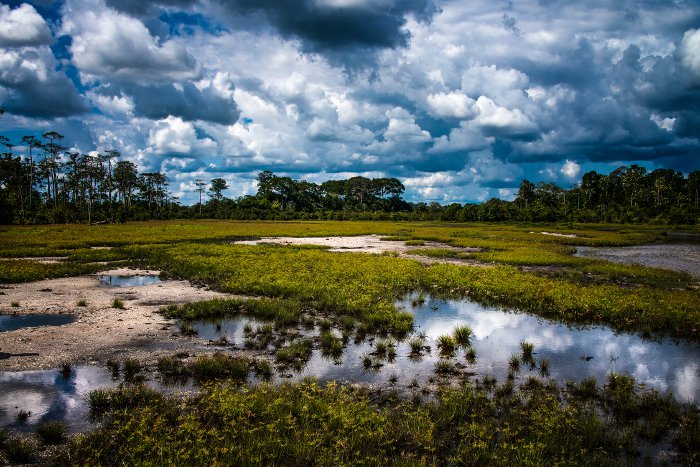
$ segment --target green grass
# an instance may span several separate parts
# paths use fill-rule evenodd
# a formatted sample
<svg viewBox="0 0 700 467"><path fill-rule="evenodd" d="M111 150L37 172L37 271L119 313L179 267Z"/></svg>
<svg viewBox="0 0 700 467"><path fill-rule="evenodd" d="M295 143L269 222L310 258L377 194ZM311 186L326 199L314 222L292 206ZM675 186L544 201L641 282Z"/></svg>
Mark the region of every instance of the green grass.
<svg viewBox="0 0 700 467"><path fill-rule="evenodd" d="M472 338L473 333L472 329L467 325L462 325L455 328L453 332L453 337L457 345L463 348L467 348L470 344L471 336Z"/></svg>
<svg viewBox="0 0 700 467"><path fill-rule="evenodd" d="M320 336L320 342L322 353L326 356L337 358L341 356L343 351L343 345L341 339L335 336L332 332L328 331L323 331Z"/></svg>
<svg viewBox="0 0 700 467"><path fill-rule="evenodd" d="M159 392L143 384L125 385L120 386L116 389L99 389L92 391L88 394L87 400L91 417L98 419L111 412L120 411L124 411L138 407L148 406L152 407L161 405L164 400L164 396Z"/></svg>
<svg viewBox="0 0 700 467"><path fill-rule="evenodd" d="M526 363L534 362L533 361L534 344L526 341L520 341L520 345L522 353L522 361Z"/></svg>
<svg viewBox="0 0 700 467"><path fill-rule="evenodd" d="M659 400L650 392L637 388L632 392L646 410L636 415L633 426L623 429L607 415L607 402L562 402L557 388L530 378L521 391L508 382L496 388L497 395L468 386L443 389L428 401L389 396L376 403L376 394L331 383L324 387L313 381L273 386L262 384L253 388L224 384L206 386L199 395L188 397L151 397L143 394L139 388L104 390L99 398L109 400L103 415L103 426L77 438L54 461L64 464L108 464L117 458L123 464L212 465L379 465L615 465L639 462L637 447L646 442L667 446L671 442L679 455L673 461L686 464L697 455L697 415L690 409ZM649 411L653 406L669 419L683 419L682 423L665 423Z"/></svg>
<svg viewBox="0 0 700 467"><path fill-rule="evenodd" d="M123 300L116 298L114 298L111 304L112 308L119 309L125 309L125 305Z"/></svg>
<svg viewBox="0 0 700 467"><path fill-rule="evenodd" d="M309 339L299 339L284 347L278 349L275 356L277 361L282 364L290 366L296 369L301 369L308 361L311 357L313 349L313 342Z"/></svg>
<svg viewBox="0 0 700 467"><path fill-rule="evenodd" d="M66 427L64 423L60 421L48 421L37 426L36 433L41 442L46 445L53 445L60 444L66 441L67 436Z"/></svg>
<svg viewBox="0 0 700 467"><path fill-rule="evenodd" d="M202 356L198 357L186 367L189 374L198 381L202 381L218 379L226 379L245 380L249 372L250 366L250 361L246 358L218 354L210 356Z"/></svg>
<svg viewBox="0 0 700 467"><path fill-rule="evenodd" d="M14 436L6 439L3 445L3 452L8 461L12 464L30 464L34 459L36 451L36 446L34 442L31 438L20 436Z"/></svg>
<svg viewBox="0 0 700 467"><path fill-rule="evenodd" d="M400 338L411 330L411 315L397 311L393 301L410 292L428 292L525 310L565 322L607 324L618 330L700 339L700 313L695 305L700 297L698 290L685 290L693 281L688 275L651 268L619 265L571 256L574 246L608 246L631 245L663 240L664 229L655 226L458 224L370 222L244 222L202 221L198 222L152 222L97 226L8 227L0 229L0 256L7 258L0 269L0 282L15 282L91 272L100 266L87 262L94 259L127 260L128 264L161 268L165 277L180 277L204 282L220 290L269 298L254 311L288 325L298 322L300 312L321 313L336 324L340 316L362 323L367 332L390 332ZM320 236L376 234L408 240L444 242L445 246L436 256L444 255L454 247L480 248L480 252L467 254L476 260L494 265L489 268L472 268L449 264L422 265L409 259L386 256L330 253L321 248L231 245L230 240L266 236ZM51 256L62 254L70 257L66 262L48 265L15 259L27 256ZM542 231L576 234L575 238L542 235ZM114 250L91 250L91 246L114 246Z"/></svg>
<svg viewBox="0 0 700 467"><path fill-rule="evenodd" d="M425 244L426 243L422 240L408 240L404 242L406 246L424 246Z"/></svg>
<svg viewBox="0 0 700 467"><path fill-rule="evenodd" d="M436 339L436 344L442 355L449 355L453 354L458 344L457 340L453 336L449 335L441 335Z"/></svg>

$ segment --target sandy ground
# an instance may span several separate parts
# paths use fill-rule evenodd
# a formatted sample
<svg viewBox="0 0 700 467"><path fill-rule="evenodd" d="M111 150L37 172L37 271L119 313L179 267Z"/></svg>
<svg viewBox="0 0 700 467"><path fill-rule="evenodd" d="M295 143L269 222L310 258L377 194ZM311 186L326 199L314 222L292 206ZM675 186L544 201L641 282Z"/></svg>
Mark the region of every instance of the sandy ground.
<svg viewBox="0 0 700 467"><path fill-rule="evenodd" d="M152 362L161 354L193 347L193 340L174 334L174 321L166 319L157 312L162 305L200 301L225 295L193 286L188 281L165 281L156 284L134 287L110 287L100 283L97 275L157 275L159 271L147 271L122 268L103 272L95 275L65 278L2 286L0 298L0 314L17 313L21 314L40 313L48 314L65 313L73 314L78 318L76 322L60 326L44 326L0 333L0 371L11 371L56 368L63 362L86 363L131 357ZM116 309L111 306L113 298L123 299L125 310ZM87 306L77 306L78 300L86 300ZM12 302L17 302L20 307L13 307Z"/></svg>
<svg viewBox="0 0 700 467"><path fill-rule="evenodd" d="M315 245L328 247L329 252L343 252L378 254L392 253L420 261L426 264L439 263L448 263L461 265L480 266L485 265L468 260L438 258L409 254L411 251L429 248L445 248L452 249L458 252L467 253L481 251L477 248L457 248L443 243L426 241L424 245L418 246L407 246L404 241L383 241L381 235L366 235L360 236L314 237L266 237L259 240L233 242L237 244L255 245L262 244L299 245Z"/></svg>

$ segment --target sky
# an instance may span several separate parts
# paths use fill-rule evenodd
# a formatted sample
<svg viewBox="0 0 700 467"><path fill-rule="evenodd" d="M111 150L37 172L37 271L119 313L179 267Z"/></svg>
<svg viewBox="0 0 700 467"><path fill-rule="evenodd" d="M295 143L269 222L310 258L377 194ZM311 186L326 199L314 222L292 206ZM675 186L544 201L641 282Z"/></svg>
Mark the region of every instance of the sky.
<svg viewBox="0 0 700 467"><path fill-rule="evenodd" d="M62 142L74 152L117 150L144 171L159 171L168 175L173 193L186 205L196 200L194 179L224 178L231 187L223 193L232 198L256 193L255 177L262 170L313 182L357 176L398 178L406 185L406 200L446 203L480 202L495 197L512 200L523 178L573 187L591 169L605 174L621 165L639 164L651 170L662 167L688 172L700 169L700 2L685 0L578 0L465 1L447 0L39 0L32 2L0 2L0 107L8 110L0 119L0 132L18 144L21 136L57 130L67 138Z"/></svg>

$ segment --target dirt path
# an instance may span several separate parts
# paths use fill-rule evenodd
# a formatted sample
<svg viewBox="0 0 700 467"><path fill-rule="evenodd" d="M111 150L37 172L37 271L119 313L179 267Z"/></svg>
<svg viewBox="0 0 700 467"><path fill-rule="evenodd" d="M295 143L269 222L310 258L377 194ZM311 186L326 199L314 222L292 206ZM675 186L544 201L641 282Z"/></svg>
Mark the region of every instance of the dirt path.
<svg viewBox="0 0 700 467"><path fill-rule="evenodd" d="M97 275L91 275L2 286L0 298L0 314L51 314L66 313L75 315L78 319L71 324L28 328L0 333L0 371L11 371L56 368L63 362L82 363L112 359L122 360L128 356L143 360L152 361L162 354L193 347L193 340L174 334L173 322L156 312L164 305L205 300L225 296L223 294L192 286L188 281L165 281L150 285L131 287L110 287L101 283ZM158 275L157 271L136 270L123 268L99 273L99 275ZM112 302L115 297L123 301L125 309L112 308ZM78 306L79 300L84 300L87 306Z"/></svg>

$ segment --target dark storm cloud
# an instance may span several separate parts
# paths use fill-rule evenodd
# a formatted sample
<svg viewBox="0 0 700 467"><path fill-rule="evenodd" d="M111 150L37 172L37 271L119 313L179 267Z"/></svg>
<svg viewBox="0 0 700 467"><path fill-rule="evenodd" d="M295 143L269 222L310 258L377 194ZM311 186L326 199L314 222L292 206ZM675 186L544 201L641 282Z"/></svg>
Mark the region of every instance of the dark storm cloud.
<svg viewBox="0 0 700 467"><path fill-rule="evenodd" d="M282 36L288 39L300 39L302 51L308 53L315 53L325 56L334 64L342 63L349 66L365 65L374 58L374 52L381 49L390 49L407 46L411 35L404 28L406 15L412 15L421 21L429 21L437 10L432 0L395 0L389 4L368 2L361 5L352 4L344 6L326 5L314 0L287 1L267 0L220 0L220 4L229 12L236 25L240 26L246 24L240 19L251 17L264 20ZM261 24L255 21L247 24Z"/></svg>
<svg viewBox="0 0 700 467"><path fill-rule="evenodd" d="M106 0L106 5L121 12L127 13L134 16L143 16L156 13L160 7L186 9L199 2L196 0L158 0L154 1L134 0Z"/></svg>
<svg viewBox="0 0 700 467"><path fill-rule="evenodd" d="M83 98L78 92L71 81L63 73L55 70L56 65L55 60L48 48L36 50L26 49L19 51L0 51L0 55L4 64L9 65L8 68L0 70L0 106L13 114L39 118L64 117L85 112L87 108Z"/></svg>
<svg viewBox="0 0 700 467"><path fill-rule="evenodd" d="M189 121L200 120L227 125L235 123L238 119L240 113L234 101L219 94L211 87L200 89L190 82L183 82L177 85L171 84L144 86L133 84L122 86L123 91L133 99L134 105L134 111L136 115L152 119L161 119L170 115L180 117L184 120Z"/></svg>

